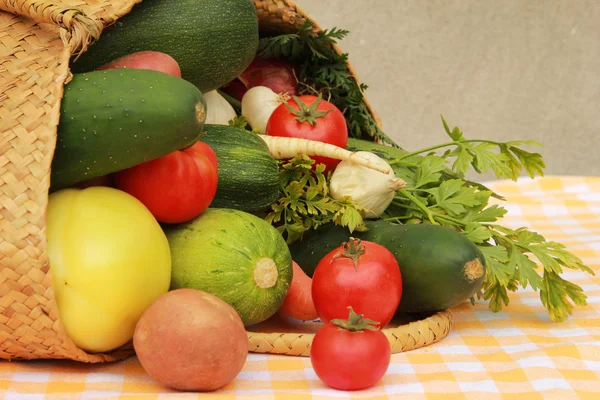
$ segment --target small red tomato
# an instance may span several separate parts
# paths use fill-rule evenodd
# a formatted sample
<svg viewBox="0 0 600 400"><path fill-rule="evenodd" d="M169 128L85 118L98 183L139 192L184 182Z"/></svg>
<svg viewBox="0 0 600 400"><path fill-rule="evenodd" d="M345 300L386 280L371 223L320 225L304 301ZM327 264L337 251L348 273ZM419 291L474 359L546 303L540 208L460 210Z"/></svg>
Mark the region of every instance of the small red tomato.
<svg viewBox="0 0 600 400"><path fill-rule="evenodd" d="M331 144L346 149L348 140L348 132L345 119L341 111L333 104L313 95L304 95L298 97L294 96L285 103L278 106L273 112L267 122L266 131L267 135L285 137L302 138ZM325 172L335 169L341 160L324 157L314 156L315 164L323 163L326 167Z"/></svg>
<svg viewBox="0 0 600 400"><path fill-rule="evenodd" d="M310 357L312 366L316 374L325 384L334 389L347 391L365 389L375 385L385 374L389 366L391 358L391 346L383 332L373 326L374 321L362 319L363 315L356 315L350 306L350 315L348 320L333 320L318 330L313 339L311 346Z"/></svg>
<svg viewBox="0 0 600 400"><path fill-rule="evenodd" d="M321 320L326 323L333 319L346 317L347 313L347 307L351 306L357 313L380 323L382 328L390 322L394 315L400 302L402 294L402 279L400 269L395 257L388 249L377 243L350 238L349 242L344 243L324 256L318 264L312 278L312 295L315 308Z"/></svg>
<svg viewBox="0 0 600 400"><path fill-rule="evenodd" d="M146 206L159 222L168 223L180 223L188 221L198 216L208 208L215 196L218 182L218 167L216 154L208 144L198 141L187 149L175 151L164 156L115 173L115 183L117 188L134 196Z"/></svg>

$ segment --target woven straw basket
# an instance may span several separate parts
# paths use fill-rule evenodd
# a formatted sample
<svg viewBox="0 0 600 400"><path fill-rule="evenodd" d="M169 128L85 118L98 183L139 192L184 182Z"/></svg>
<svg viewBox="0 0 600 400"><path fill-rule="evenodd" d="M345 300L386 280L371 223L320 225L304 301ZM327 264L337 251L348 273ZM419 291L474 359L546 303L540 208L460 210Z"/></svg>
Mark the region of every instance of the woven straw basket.
<svg viewBox="0 0 600 400"><path fill-rule="evenodd" d="M89 354L76 347L63 331L53 296L52 282L46 247L45 222L51 164L56 140L56 130L64 84L70 80L69 61L72 55L85 50L101 34L103 29L131 10L139 0L0 0L0 359L13 360L40 359L68 359L86 362L114 361L133 355L131 343L107 354ZM447 311L423 320L401 325L385 330L395 352L423 346L442 339L450 331L451 319ZM248 332L250 351L288 354L307 355L314 325L308 324L297 332L264 325L260 331ZM253 0L257 9L261 31L294 31L306 18L305 14L290 0Z"/></svg>

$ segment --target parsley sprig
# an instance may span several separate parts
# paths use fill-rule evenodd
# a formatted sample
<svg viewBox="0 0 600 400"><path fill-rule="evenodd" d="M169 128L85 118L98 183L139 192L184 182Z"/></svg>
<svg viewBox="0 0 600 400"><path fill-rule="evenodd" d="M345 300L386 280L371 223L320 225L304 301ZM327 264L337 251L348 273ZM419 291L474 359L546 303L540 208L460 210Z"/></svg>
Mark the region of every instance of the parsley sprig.
<svg viewBox="0 0 600 400"><path fill-rule="evenodd" d="M339 225L348 227L350 231L365 229L363 217L367 211L347 196L336 200L329 196L329 182L330 174L324 175L325 165L320 163L312 170L313 160L303 154L288 161L280 161L280 199L271 206L271 210L266 217L267 221L275 226L289 244L301 237L302 233L311 229L316 229L321 225L332 221Z"/></svg>
<svg viewBox="0 0 600 400"><path fill-rule="evenodd" d="M383 218L402 223L428 223L449 226L463 233L481 249L486 259L488 270L486 278L478 297L488 300L490 309L498 311L509 303L508 292L528 287L539 291L542 304L547 308L550 318L557 322L565 321L573 310L573 305L586 305L586 297L582 288L561 278L564 268L580 270L594 274L579 258L567 251L564 245L553 241L547 241L543 236L524 227L512 230L497 223L506 213L506 209L496 204L488 205L493 191L479 185L470 185L462 179L470 167L481 173L493 170L497 177L516 180L524 170L532 178L543 173L544 164L540 154L526 151L519 147L523 144L538 145L534 142L497 142L485 140L467 140L459 128L449 129L446 121L442 118L445 131L453 141L414 152L402 152L395 158L390 156L390 152L380 153L394 169L395 173L406 181L406 187L399 191ZM434 151L448 147L453 147L439 155ZM542 265L541 272L534 258Z"/></svg>
<svg viewBox="0 0 600 400"><path fill-rule="evenodd" d="M497 312L509 304L509 292L528 287L539 292L541 301L553 321L560 322L566 320L576 305L583 306L588 301L581 287L560 277L565 269L581 270L594 275L593 271L560 243L548 241L541 235L526 228L510 229L497 223L506 213L506 209L490 202L491 198L505 199L482 184L465 179L465 173L472 169L480 174L492 170L497 177L515 180L524 173L531 177L543 175L544 161L539 153L526 151L521 147L540 145L532 141L517 141L503 142L467 139L458 127L450 128L442 116L442 124L451 141L413 152L402 149L379 128L365 104L363 94L367 86L356 81L348 69L348 54L335 51L336 43L347 35L348 31L336 28L316 32L311 21L307 20L296 33L265 37L260 40L258 54L266 58L275 57L296 61L300 67L298 77L302 92L320 94L339 108L345 116L351 138L348 149L360 142L356 150L371 151L383 158L392 166L397 177L404 179L406 186L398 191L392 203L381 218L400 223L427 223L448 226L464 234L480 248L486 259L488 273L477 297L489 301L489 308ZM348 197L336 202L328 193L328 176L324 175L322 166L310 173L312 162L305 156L280 164L281 196L265 218L282 233L289 243L298 239L302 233L331 221L348 227L350 231L366 229L363 222L364 211Z"/></svg>
<svg viewBox="0 0 600 400"><path fill-rule="evenodd" d="M351 74L348 65L348 53L339 54L334 47L338 41L344 38L350 31L334 28L327 30L316 30L312 21L307 19L302 25L297 32L262 38L260 40L257 54L265 58L284 58L295 62L299 65L297 78L300 83L300 94L306 94L322 93L323 97L340 109L345 117L350 135L356 138L372 138L395 147L399 146L380 129L364 102L364 92L368 89L367 85L359 83Z"/></svg>

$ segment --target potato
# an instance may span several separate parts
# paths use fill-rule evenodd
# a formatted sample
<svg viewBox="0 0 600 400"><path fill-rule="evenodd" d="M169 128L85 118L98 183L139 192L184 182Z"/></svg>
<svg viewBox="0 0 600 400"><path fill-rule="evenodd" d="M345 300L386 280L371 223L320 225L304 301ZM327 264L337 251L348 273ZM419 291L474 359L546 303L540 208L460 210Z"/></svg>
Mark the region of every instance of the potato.
<svg viewBox="0 0 600 400"><path fill-rule="evenodd" d="M140 51L123 56L97 68L97 70L113 69L118 68L129 68L155 70L181 78L181 72L180 67L176 60L169 55L165 53L154 51Z"/></svg>
<svg viewBox="0 0 600 400"><path fill-rule="evenodd" d="M182 391L214 391L232 382L242 369L246 361L248 353L248 337L241 319L231 306L216 296L199 290L186 288L171 291L163 295L150 305L139 319L134 333L133 344L138 358L142 366L151 377L163 386Z"/></svg>

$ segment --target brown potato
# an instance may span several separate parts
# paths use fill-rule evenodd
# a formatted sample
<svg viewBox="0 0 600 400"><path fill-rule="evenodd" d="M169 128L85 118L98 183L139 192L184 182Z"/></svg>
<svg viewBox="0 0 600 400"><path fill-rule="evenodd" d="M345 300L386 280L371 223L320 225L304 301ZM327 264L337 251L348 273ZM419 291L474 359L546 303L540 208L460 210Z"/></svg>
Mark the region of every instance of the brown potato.
<svg viewBox="0 0 600 400"><path fill-rule="evenodd" d="M141 364L148 374L163 386L182 391L213 391L226 385L235 379L244 366L248 353L248 337L241 319L231 306L216 296L196 289L177 289L164 294L149 306L137 323L133 339L134 348Z"/></svg>

